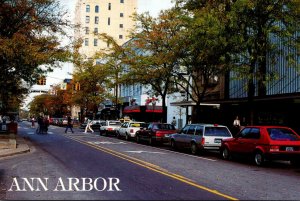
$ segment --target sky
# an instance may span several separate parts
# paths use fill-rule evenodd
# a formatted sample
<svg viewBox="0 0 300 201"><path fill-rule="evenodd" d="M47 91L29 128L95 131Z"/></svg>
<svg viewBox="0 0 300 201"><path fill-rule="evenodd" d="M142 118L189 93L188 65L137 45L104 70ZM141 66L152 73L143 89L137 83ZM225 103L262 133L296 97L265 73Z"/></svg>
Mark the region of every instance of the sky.
<svg viewBox="0 0 300 201"><path fill-rule="evenodd" d="M175 4L171 2L173 1L171 0L138 0L137 12L140 13L149 12L150 15L156 17L159 13L162 10L170 8ZM72 77L71 74L73 70L73 65L70 63L68 63L63 65L62 69L56 69L51 73L48 74L47 79L47 85L49 86L54 84L61 83L63 79ZM78 0L59 0L61 5L64 9L68 10L70 14L70 19L74 19L75 5L77 1Z"/></svg>

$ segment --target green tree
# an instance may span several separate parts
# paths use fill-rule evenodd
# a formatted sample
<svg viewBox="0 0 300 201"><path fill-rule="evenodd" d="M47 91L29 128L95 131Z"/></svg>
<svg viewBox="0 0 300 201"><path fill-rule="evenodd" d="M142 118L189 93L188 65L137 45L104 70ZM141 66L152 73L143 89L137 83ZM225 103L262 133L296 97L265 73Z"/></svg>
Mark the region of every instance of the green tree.
<svg viewBox="0 0 300 201"><path fill-rule="evenodd" d="M59 3L54 0L0 0L0 64L1 68L0 79L0 99L2 103L2 113L5 113L9 108L9 101L12 97L24 95L28 87L25 83L30 85L34 84L41 74L58 66L58 61L65 61L69 55L66 47L61 46L59 36L64 33L63 28L68 23L64 17L65 13L60 8Z"/></svg>
<svg viewBox="0 0 300 201"><path fill-rule="evenodd" d="M72 100L73 103L81 108L81 114L87 115L90 110L93 114L97 114L99 103L103 102L108 96L108 92L105 88L110 81L109 77L110 73L104 64L97 62L97 56L90 59L86 59L80 54L78 50L80 46L81 42L79 40L79 44L75 45L75 50L73 56L73 60L75 67L73 77L73 83L80 83L80 91L73 91Z"/></svg>
<svg viewBox="0 0 300 201"><path fill-rule="evenodd" d="M210 96L214 95L215 90L220 83L220 78L225 76L228 70L235 59L234 53L239 52L239 37L234 36L235 27L231 25L231 29L227 29L231 23L230 19L231 17L226 9L227 9L226 4L219 2L217 6L215 1L177 1L176 8L182 10L183 25L185 28L182 33L185 39L179 42L184 50L182 55L180 55L180 67L176 72L178 78L177 83L182 88L186 87L189 99L193 100L196 104L193 111L192 120L194 122L202 122L206 119L201 116L201 109L200 105L202 101L208 100Z"/></svg>
<svg viewBox="0 0 300 201"><path fill-rule="evenodd" d="M267 64L275 65L279 56L285 51L286 57L289 62L290 66L298 68L299 65L297 48L299 48L299 15L300 2L295 0L290 1L286 0L273 0L269 1L259 0L238 0L206 1L184 0L177 0L175 5L179 8L188 10L192 19L192 23L197 24L202 21L208 22L212 21L207 18L206 13L210 13L212 19L222 26L216 26L216 29L220 34L218 38L223 40L210 40L210 35L205 36L201 41L211 41L216 43L221 45L215 51L221 50L221 60L217 60L229 67L227 72L232 71L236 71L239 78L246 79L249 104L249 117L253 122L253 116L252 103L255 95L262 96L266 96L266 83L271 80L276 78L276 74L274 70L267 70ZM191 30L195 33L206 31L202 26L198 27L194 26ZM208 48L198 43L193 43L200 47L205 47L199 52L206 52ZM276 43L272 42L274 38L281 41ZM227 74L227 83L229 83L228 72ZM212 31L214 26L208 27ZM199 60L203 61L203 57Z"/></svg>
<svg viewBox="0 0 300 201"><path fill-rule="evenodd" d="M135 30L131 34L132 39L127 45L126 61L123 62L128 64L128 69L129 73L125 76L132 80L130 81L152 86L151 87L150 95L161 96L162 100L163 113L163 117L162 121L165 122L167 113L166 106L166 100L167 94L173 93L176 90L173 75L174 68L178 65L178 56L182 50L178 43L181 39L180 30L182 29L180 17L178 18L177 10L171 10L162 11L157 18L151 17L148 12L135 16L138 25Z"/></svg>

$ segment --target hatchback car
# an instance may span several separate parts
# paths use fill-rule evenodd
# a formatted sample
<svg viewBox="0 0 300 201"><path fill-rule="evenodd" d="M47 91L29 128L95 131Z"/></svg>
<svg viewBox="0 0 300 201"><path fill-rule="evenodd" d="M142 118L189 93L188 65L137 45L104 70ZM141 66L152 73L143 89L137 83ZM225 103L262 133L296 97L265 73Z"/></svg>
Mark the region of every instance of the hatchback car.
<svg viewBox="0 0 300 201"><path fill-rule="evenodd" d="M201 151L206 150L219 150L222 140L233 137L230 131L226 126L214 124L187 124L182 130L177 133L169 135L170 146L174 149L181 148L190 149L192 154L195 154Z"/></svg>
<svg viewBox="0 0 300 201"><path fill-rule="evenodd" d="M290 128L286 127L274 126L245 126L234 138L223 140L220 151L221 157L224 159L229 159L233 155L247 155L252 157L256 165L260 166L264 164L267 160L271 160L275 159L280 160L291 161L292 164L299 165L300 161L300 137L295 131Z"/></svg>

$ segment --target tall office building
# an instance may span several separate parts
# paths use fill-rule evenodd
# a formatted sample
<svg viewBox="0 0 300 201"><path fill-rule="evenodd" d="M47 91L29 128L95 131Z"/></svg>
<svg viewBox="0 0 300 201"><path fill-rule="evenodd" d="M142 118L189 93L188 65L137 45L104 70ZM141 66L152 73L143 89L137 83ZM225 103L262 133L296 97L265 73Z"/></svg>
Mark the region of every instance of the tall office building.
<svg viewBox="0 0 300 201"><path fill-rule="evenodd" d="M121 45L129 40L128 34L130 30L134 28L135 23L131 17L136 11L137 4L137 0L78 0L76 5L75 14L75 24L79 26L75 31L75 37L83 40L82 48L80 49L80 53L86 55L87 59L88 58L92 57L95 52L100 50L109 46L109 45L98 38L94 33L105 33L111 36Z"/></svg>

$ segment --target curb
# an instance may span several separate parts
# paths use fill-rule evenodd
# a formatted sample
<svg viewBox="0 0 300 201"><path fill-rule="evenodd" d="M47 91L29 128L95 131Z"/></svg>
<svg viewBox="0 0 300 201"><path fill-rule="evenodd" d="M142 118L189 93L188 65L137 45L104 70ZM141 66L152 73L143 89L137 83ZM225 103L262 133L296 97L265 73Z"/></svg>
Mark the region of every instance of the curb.
<svg viewBox="0 0 300 201"><path fill-rule="evenodd" d="M4 157L12 156L21 154L30 152L30 149L28 145L22 137L18 137L16 138L17 148L13 149L0 149L0 159Z"/></svg>

